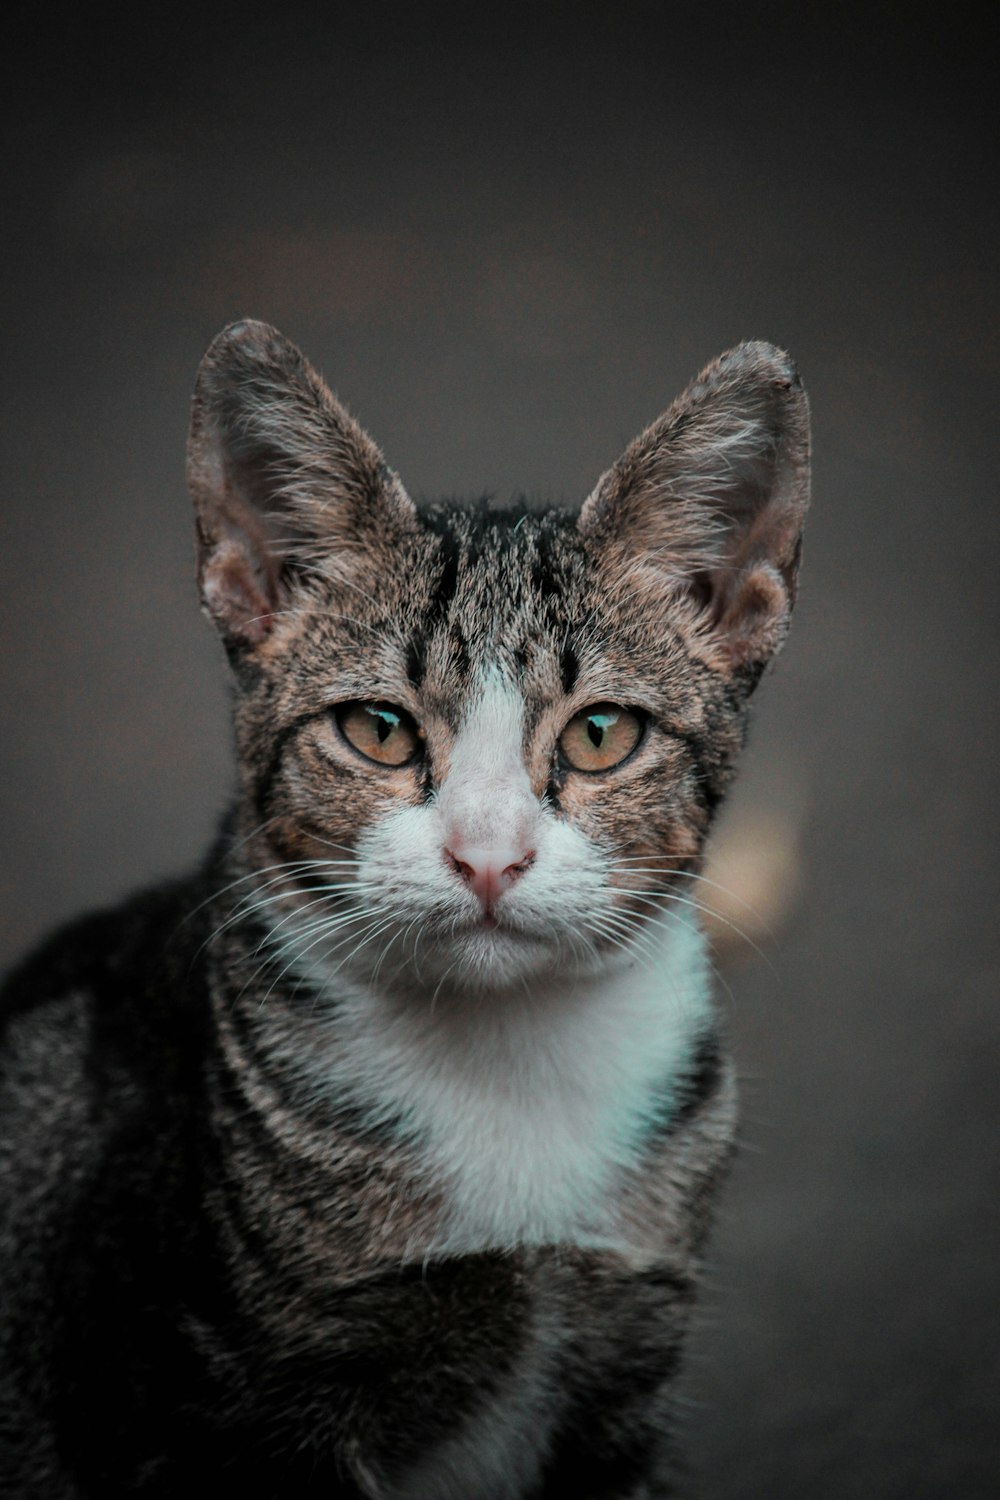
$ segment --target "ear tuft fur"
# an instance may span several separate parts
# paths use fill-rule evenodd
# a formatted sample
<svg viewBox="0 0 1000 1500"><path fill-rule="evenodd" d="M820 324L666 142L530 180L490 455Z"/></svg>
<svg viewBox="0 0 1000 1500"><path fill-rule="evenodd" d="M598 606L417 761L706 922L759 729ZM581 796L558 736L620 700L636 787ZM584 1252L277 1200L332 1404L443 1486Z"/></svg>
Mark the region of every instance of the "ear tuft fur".
<svg viewBox="0 0 1000 1500"><path fill-rule="evenodd" d="M660 575L663 587L685 589L735 668L756 677L782 640L795 597L802 528L809 497L809 405L793 361L782 350L761 341L738 345L710 364L657 421L639 436L600 481L581 511L579 527L613 572L639 565Z"/></svg>
<svg viewBox="0 0 1000 1500"><path fill-rule="evenodd" d="M388 470L378 448L338 402L295 345L266 323L245 320L229 325L216 337L201 362L194 393L188 448L188 481L196 512L200 582L204 604L230 646L256 646L270 631L274 614L292 588L318 566L344 567L376 528L383 533L406 525L414 510L398 479Z"/></svg>

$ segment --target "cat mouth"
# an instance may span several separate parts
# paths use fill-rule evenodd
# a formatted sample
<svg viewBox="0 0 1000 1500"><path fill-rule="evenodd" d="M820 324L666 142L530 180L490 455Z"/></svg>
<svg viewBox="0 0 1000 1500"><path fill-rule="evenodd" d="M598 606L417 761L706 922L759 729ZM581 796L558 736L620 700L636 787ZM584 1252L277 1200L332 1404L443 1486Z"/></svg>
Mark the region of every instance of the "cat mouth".
<svg viewBox="0 0 1000 1500"><path fill-rule="evenodd" d="M497 912L491 909L470 920L467 930L477 933L494 933L513 938L522 938L528 935L515 923L506 914Z"/></svg>
<svg viewBox="0 0 1000 1500"><path fill-rule="evenodd" d="M462 930L466 938L483 939L492 946L507 944L521 946L530 945L538 941L537 936L527 931L504 916L490 911L468 922Z"/></svg>
<svg viewBox="0 0 1000 1500"><path fill-rule="evenodd" d="M474 916L470 915L459 923L451 922L445 930L455 936L468 937L494 934L514 938L522 936L520 930L504 915L498 914L494 909L481 911Z"/></svg>

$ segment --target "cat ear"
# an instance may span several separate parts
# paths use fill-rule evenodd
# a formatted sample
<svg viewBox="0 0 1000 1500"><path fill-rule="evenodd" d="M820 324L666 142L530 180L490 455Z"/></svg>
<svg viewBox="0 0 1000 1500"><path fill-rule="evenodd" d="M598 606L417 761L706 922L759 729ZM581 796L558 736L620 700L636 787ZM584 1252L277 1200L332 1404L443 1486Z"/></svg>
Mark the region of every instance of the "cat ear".
<svg viewBox="0 0 1000 1500"><path fill-rule="evenodd" d="M271 632L274 616L313 573L341 576L370 548L373 535L389 545L413 517L414 507L372 441L340 405L297 348L267 323L244 321L230 325L217 336L201 362L193 399L187 463L188 481L196 512L199 581L204 605L230 646L256 646Z"/></svg>
<svg viewBox="0 0 1000 1500"><path fill-rule="evenodd" d="M757 675L783 640L795 597L802 528L809 497L809 415L807 398L790 357L768 343L743 343L709 365L658 421L641 434L602 478L581 511L579 529L596 546L606 567L659 575L658 586L683 591L735 668Z"/></svg>

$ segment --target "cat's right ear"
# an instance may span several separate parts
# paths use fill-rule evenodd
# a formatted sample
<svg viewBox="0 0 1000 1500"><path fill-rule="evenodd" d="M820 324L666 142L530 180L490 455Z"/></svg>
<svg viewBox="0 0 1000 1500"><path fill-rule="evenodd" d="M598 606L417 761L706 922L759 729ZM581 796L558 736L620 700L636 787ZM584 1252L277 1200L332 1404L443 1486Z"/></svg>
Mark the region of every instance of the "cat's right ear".
<svg viewBox="0 0 1000 1500"><path fill-rule="evenodd" d="M312 576L346 577L373 548L391 547L411 523L415 508L375 445L338 402L295 345L266 323L247 320L228 326L211 344L200 365L193 399L187 463L188 482L196 510L199 582L204 605L231 650L256 647L271 633L277 613L290 606Z"/></svg>

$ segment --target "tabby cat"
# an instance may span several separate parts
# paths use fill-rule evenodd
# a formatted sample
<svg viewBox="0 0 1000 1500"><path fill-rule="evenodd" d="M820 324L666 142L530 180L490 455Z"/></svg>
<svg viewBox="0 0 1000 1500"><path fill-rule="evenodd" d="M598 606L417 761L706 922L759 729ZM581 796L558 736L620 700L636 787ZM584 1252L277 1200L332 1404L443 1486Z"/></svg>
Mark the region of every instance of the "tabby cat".
<svg viewBox="0 0 1000 1500"><path fill-rule="evenodd" d="M744 736L748 699L789 625L808 487L808 403L789 358L768 344L744 343L712 363L601 479L579 512L413 504L375 447L293 345L266 324L242 321L218 336L199 369L189 446L202 598L232 664L240 793L199 873L61 931L13 975L5 991L0 1153L0 1492L20 1500L182 1496L207 1484L242 1499L629 1500L674 1494L671 1396L713 1195L732 1151L735 1097L697 921L699 858Z"/></svg>

